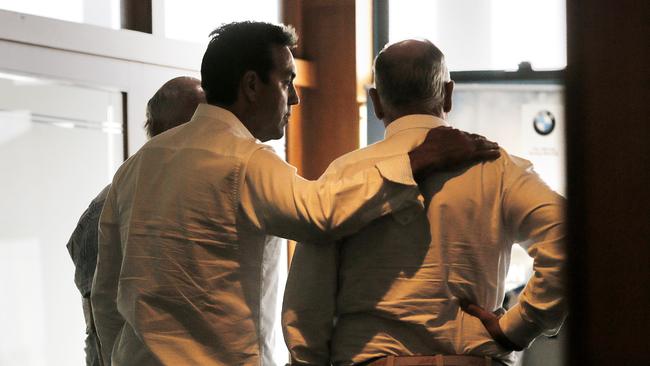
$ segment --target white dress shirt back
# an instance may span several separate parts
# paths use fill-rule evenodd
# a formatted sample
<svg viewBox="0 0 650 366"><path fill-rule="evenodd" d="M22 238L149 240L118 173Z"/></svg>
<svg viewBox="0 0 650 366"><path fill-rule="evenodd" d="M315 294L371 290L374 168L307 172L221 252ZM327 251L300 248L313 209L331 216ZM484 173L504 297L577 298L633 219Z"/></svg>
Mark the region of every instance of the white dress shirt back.
<svg viewBox="0 0 650 366"><path fill-rule="evenodd" d="M405 153L343 178L307 181L297 176L295 168L283 161L267 146L259 143L231 112L215 106L201 104L191 121L153 138L121 167L115 176L101 216L97 270L92 289L93 310L105 364L128 365L272 365L272 327L275 320L275 303L277 287L278 242L273 234L295 239L312 240L330 236L337 237L355 231L366 223L395 209L421 210L422 204Z"/></svg>
<svg viewBox="0 0 650 366"><path fill-rule="evenodd" d="M519 344L527 345L542 332L552 333L558 329L565 317L565 303L562 293L561 269L564 263L563 199L548 188L532 170L529 163L502 151L499 159L450 172L433 174L420 187L425 199L426 212L396 213L376 220L357 233L339 241L338 247L308 244L299 244L294 256L285 294L283 320L285 337L296 364L323 364L349 365L388 355L404 355L467 354L494 357L508 364L514 362L514 355L498 346L478 319L462 312L457 299L464 298L491 311L501 307L512 244L519 241L534 259L534 274L524 291L518 305L508 311L499 322L508 338ZM422 142L428 130L446 124L443 120L427 115L412 115L398 119L388 126L385 140L338 158L325 174L342 174L361 169L386 156L403 152Z"/></svg>

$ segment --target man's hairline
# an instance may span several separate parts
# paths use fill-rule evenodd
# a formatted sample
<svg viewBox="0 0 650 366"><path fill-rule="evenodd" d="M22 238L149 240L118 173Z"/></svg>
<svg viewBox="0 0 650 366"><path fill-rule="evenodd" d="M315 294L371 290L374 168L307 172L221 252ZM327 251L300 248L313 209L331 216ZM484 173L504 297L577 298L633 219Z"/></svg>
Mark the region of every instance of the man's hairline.
<svg viewBox="0 0 650 366"><path fill-rule="evenodd" d="M375 58L372 69L374 78L373 87L376 91L383 105L392 110L397 110L409 107L406 105L395 105L385 97L385 94L381 91L385 89L383 85L379 89L377 81L381 78L377 78L377 67L376 69L377 62L387 47L385 46ZM438 63L440 66L440 71L436 74L442 75L441 80L442 87L441 91L443 99L446 92L446 85L453 81L450 76L450 72L447 66L445 54L438 49L442 53ZM433 98L434 97L428 97L418 100L420 101ZM428 42L435 47L435 45L429 41ZM443 101L440 103L444 103L444 99ZM420 102L414 102L415 104Z"/></svg>
<svg viewBox="0 0 650 366"><path fill-rule="evenodd" d="M278 66L275 61L273 55L274 49L281 49L286 47L291 55L292 62L291 63L293 67L290 73L293 74L292 81L297 76L297 72L292 50L296 49L298 47L297 36L294 42L281 41L279 42L272 40L268 42L267 47L271 53L271 68L266 73L266 75L260 75L257 70L249 69L243 71L239 80L238 84L240 83L246 73L250 72L254 72L265 85L269 83L271 74ZM202 83L200 84L206 96L205 103L210 105L219 106L217 107L227 108L237 103L237 95L231 103L227 105L221 102L211 102L207 100L207 96L208 92ZM210 43L215 39L211 38ZM287 39L291 41L291 38Z"/></svg>

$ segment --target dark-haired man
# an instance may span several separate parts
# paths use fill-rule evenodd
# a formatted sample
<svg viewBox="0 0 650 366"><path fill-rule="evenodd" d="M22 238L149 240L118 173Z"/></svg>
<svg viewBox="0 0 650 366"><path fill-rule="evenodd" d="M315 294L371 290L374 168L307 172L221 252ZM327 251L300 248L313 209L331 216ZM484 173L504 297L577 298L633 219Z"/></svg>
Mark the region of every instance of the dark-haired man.
<svg viewBox="0 0 650 366"><path fill-rule="evenodd" d="M93 323L90 299L92 281L97 262L98 228L99 219L110 185L102 190L82 215L67 245L69 253L75 265L75 283L81 293L86 324L86 365L100 365L97 334ZM190 120L198 104L205 101L205 96L198 79L190 77L178 77L168 81L162 86L158 90L148 102L146 109L146 121L144 126L149 139L165 131Z"/></svg>
<svg viewBox="0 0 650 366"><path fill-rule="evenodd" d="M562 269L565 259L563 209L563 199L548 188L533 171L530 163L502 151L500 159L431 175L419 185L426 200L426 211L409 216L398 213L380 218L335 245L302 244L297 247L286 288L283 309L283 329L292 357L292 365L402 365L513 365L514 351L529 345L540 334L557 332L566 314L566 302L562 294ZM325 173L363 170L370 162L407 151L421 142L429 129L448 125L444 118L451 109L453 85L442 52L429 41L408 40L388 46L377 56L374 68L376 89L369 90L377 117L385 121L386 133L383 141L345 155L333 162ZM534 274L516 305L500 317L492 312L503 303L506 274L510 260L511 245L517 241L534 257Z"/></svg>
<svg viewBox="0 0 650 366"><path fill-rule="evenodd" d="M207 103L199 105L191 122L151 140L122 166L116 175L100 221L100 250L92 300L104 360L119 365L273 365L271 349L279 244L271 235L302 240L336 237L353 232L371 220L391 211L420 210L419 192L412 176L426 167L435 169L448 163L497 156L495 145L450 129L433 132L423 147L381 161L358 172L344 176L329 175L312 182L297 176L295 168L285 163L268 147L257 142L280 138L289 119L291 107L300 101L293 84L296 73L291 49L297 41L292 28L257 22L229 23L214 31L204 56L201 71ZM462 150L447 149L443 141L450 140L463 144Z"/></svg>

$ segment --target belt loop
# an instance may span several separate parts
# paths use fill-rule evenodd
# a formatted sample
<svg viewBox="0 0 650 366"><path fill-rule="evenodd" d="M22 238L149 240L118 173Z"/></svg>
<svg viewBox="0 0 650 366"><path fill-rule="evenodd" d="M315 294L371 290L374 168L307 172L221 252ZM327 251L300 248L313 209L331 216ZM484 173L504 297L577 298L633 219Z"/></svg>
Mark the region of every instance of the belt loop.
<svg viewBox="0 0 650 366"><path fill-rule="evenodd" d="M492 366L492 359L490 357L486 356L485 357L485 366Z"/></svg>
<svg viewBox="0 0 650 366"><path fill-rule="evenodd" d="M387 360L385 366L394 366L395 360L395 356L393 355L389 355L388 357L387 355Z"/></svg>
<svg viewBox="0 0 650 366"><path fill-rule="evenodd" d="M436 362L436 366L444 366L444 359L442 354L438 354L434 356Z"/></svg>

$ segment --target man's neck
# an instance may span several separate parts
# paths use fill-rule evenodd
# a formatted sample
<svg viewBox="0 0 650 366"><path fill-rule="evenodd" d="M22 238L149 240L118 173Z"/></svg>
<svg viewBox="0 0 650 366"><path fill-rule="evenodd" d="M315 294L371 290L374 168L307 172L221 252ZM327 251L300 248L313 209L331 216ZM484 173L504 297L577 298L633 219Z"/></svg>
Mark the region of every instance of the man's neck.
<svg viewBox="0 0 650 366"><path fill-rule="evenodd" d="M247 108L247 106L242 105L242 103L235 102L234 104L228 105L212 104L229 111L234 114L241 123L255 136L255 126L250 122L254 119L251 113L251 108Z"/></svg>
<svg viewBox="0 0 650 366"><path fill-rule="evenodd" d="M442 111L435 111L419 109L415 109L411 110L405 110L399 111L395 113L387 114L383 120L385 128L393 122L398 119L409 115L420 114L425 115L429 115L446 120L446 113Z"/></svg>

